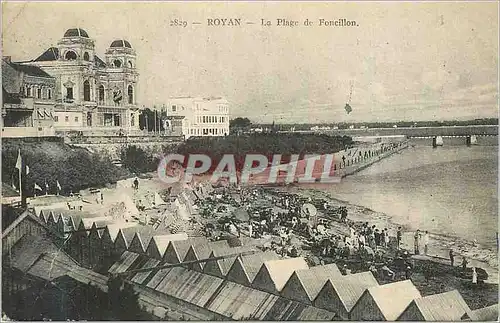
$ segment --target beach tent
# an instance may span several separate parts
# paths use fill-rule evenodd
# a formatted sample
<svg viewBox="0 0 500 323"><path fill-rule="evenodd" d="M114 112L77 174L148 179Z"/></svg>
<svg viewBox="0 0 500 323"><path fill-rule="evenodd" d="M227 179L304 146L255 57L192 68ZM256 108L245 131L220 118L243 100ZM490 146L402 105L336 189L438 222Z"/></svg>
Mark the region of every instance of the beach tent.
<svg viewBox="0 0 500 323"><path fill-rule="evenodd" d="M252 283L252 287L257 289L275 294L279 294L295 270L308 269L309 267L307 263L303 257L296 258L292 258L276 260L267 261L262 265L253 282Z"/></svg>
<svg viewBox="0 0 500 323"><path fill-rule="evenodd" d="M208 239L205 237L193 237L186 240L181 240L171 241L168 245L164 254L163 260L169 263L179 263L183 262L189 248L193 246L204 244L208 244Z"/></svg>
<svg viewBox="0 0 500 323"><path fill-rule="evenodd" d="M183 232L183 233L174 234L158 235L154 235L151 239L146 249L146 254L150 257L154 258L158 260L163 260L164 255L167 248L171 240L172 241L176 241L187 240L188 238L187 234Z"/></svg>
<svg viewBox="0 0 500 323"><path fill-rule="evenodd" d="M296 300L302 302L302 303L311 305L325 283L330 279L337 279L343 276L342 275L336 264L327 264L329 265L316 266L305 269L295 271L286 283L281 292L280 295L286 298Z"/></svg>
<svg viewBox="0 0 500 323"><path fill-rule="evenodd" d="M460 319L463 321L478 321L482 322L489 321L498 321L499 315L498 304L495 304L490 306L478 309L471 311L465 315Z"/></svg>
<svg viewBox="0 0 500 323"><path fill-rule="evenodd" d="M166 204L165 202L161 197L158 192L155 192L154 195L154 204L157 206L161 205L165 205Z"/></svg>
<svg viewBox="0 0 500 323"><path fill-rule="evenodd" d="M314 306L334 312L343 320L348 320L349 316L349 313L361 296L368 288L380 285L379 284L371 272L367 271L338 277L332 279L328 279L319 292L313 302Z"/></svg>
<svg viewBox="0 0 500 323"><path fill-rule="evenodd" d="M238 257L234 262L226 276L228 280L247 286L251 286L254 279L264 262L271 260L276 260L280 258L275 252L269 251L271 252L262 252Z"/></svg>
<svg viewBox="0 0 500 323"><path fill-rule="evenodd" d="M352 309L350 313L350 320L359 321L395 321L412 301L421 297L420 293L410 280L396 282L369 288L364 292Z"/></svg>
<svg viewBox="0 0 500 323"><path fill-rule="evenodd" d="M255 247L249 246L239 246L241 247L228 248L226 249L214 250L210 253L209 258L223 256L236 255L230 257L214 261L210 261L206 262L203 268L203 272L210 275L222 278L225 278L229 270L237 257L237 254L250 251L255 249Z"/></svg>
<svg viewBox="0 0 500 323"><path fill-rule="evenodd" d="M413 300L398 318L397 321L441 321L445 322L450 321L459 321L465 315L471 311L460 294L457 290L454 290L443 293L430 295L425 297Z"/></svg>
<svg viewBox="0 0 500 323"><path fill-rule="evenodd" d="M191 245L188 250L184 259L185 262L190 261L194 261L203 259L207 259L212 251L216 250L220 250L229 249L230 247L227 240L222 240L218 241L210 242L205 244L201 244ZM203 263L193 264L187 266L191 269L202 272L205 264Z"/></svg>

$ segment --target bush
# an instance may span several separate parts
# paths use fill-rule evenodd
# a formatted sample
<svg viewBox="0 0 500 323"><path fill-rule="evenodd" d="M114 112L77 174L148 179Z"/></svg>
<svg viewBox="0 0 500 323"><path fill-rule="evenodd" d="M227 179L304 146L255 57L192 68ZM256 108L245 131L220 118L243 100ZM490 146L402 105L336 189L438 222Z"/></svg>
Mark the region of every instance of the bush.
<svg viewBox="0 0 500 323"><path fill-rule="evenodd" d="M158 156L153 156L153 151L147 151L139 147L133 145L122 149L121 153L121 157L122 165L130 171L134 173L144 173L154 171L157 169L160 160Z"/></svg>

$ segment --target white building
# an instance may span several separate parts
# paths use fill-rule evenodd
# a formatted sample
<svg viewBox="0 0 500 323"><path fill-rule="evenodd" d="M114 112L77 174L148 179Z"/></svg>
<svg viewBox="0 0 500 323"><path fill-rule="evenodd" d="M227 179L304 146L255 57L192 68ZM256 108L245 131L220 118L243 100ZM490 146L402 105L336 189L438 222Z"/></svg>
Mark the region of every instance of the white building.
<svg viewBox="0 0 500 323"><path fill-rule="evenodd" d="M224 136L229 134L229 105L226 99L219 97L202 98L184 97L175 97L170 99L167 108L167 115L174 117L184 117L182 123L182 133L187 138L194 136Z"/></svg>

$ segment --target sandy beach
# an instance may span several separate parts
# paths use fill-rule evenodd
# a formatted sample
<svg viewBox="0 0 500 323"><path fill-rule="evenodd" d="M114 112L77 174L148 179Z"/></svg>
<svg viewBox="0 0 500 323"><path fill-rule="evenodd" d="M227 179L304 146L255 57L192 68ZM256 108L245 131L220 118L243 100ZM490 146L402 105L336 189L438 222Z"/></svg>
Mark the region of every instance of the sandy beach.
<svg viewBox="0 0 500 323"><path fill-rule="evenodd" d="M462 257L466 257L469 262L469 266L474 266L482 268L488 272L489 277L488 282L493 283L498 283L498 260L497 251L491 250L473 242L455 237L429 232L429 237L428 256L432 258L449 259L448 255L450 248L456 253L455 264L461 263ZM413 239L414 231L411 231L403 225L394 222L390 216L384 213L374 211L368 208L354 204L338 199L326 192L314 189L307 188L307 189L295 186L288 186L280 189L306 196L325 199L334 207L343 206L347 207L349 214L348 218L353 221L367 222L380 228L388 228L391 235L395 236L398 227L401 226L403 230L403 244L404 248L413 250Z"/></svg>

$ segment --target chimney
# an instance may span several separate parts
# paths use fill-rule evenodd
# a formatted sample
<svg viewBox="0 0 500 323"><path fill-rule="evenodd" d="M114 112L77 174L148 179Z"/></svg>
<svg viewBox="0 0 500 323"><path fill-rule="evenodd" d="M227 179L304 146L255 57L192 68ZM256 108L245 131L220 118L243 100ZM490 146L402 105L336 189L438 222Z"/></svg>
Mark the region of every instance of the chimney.
<svg viewBox="0 0 500 323"><path fill-rule="evenodd" d="M7 62L7 63L11 63L11 56L3 56L3 60Z"/></svg>

